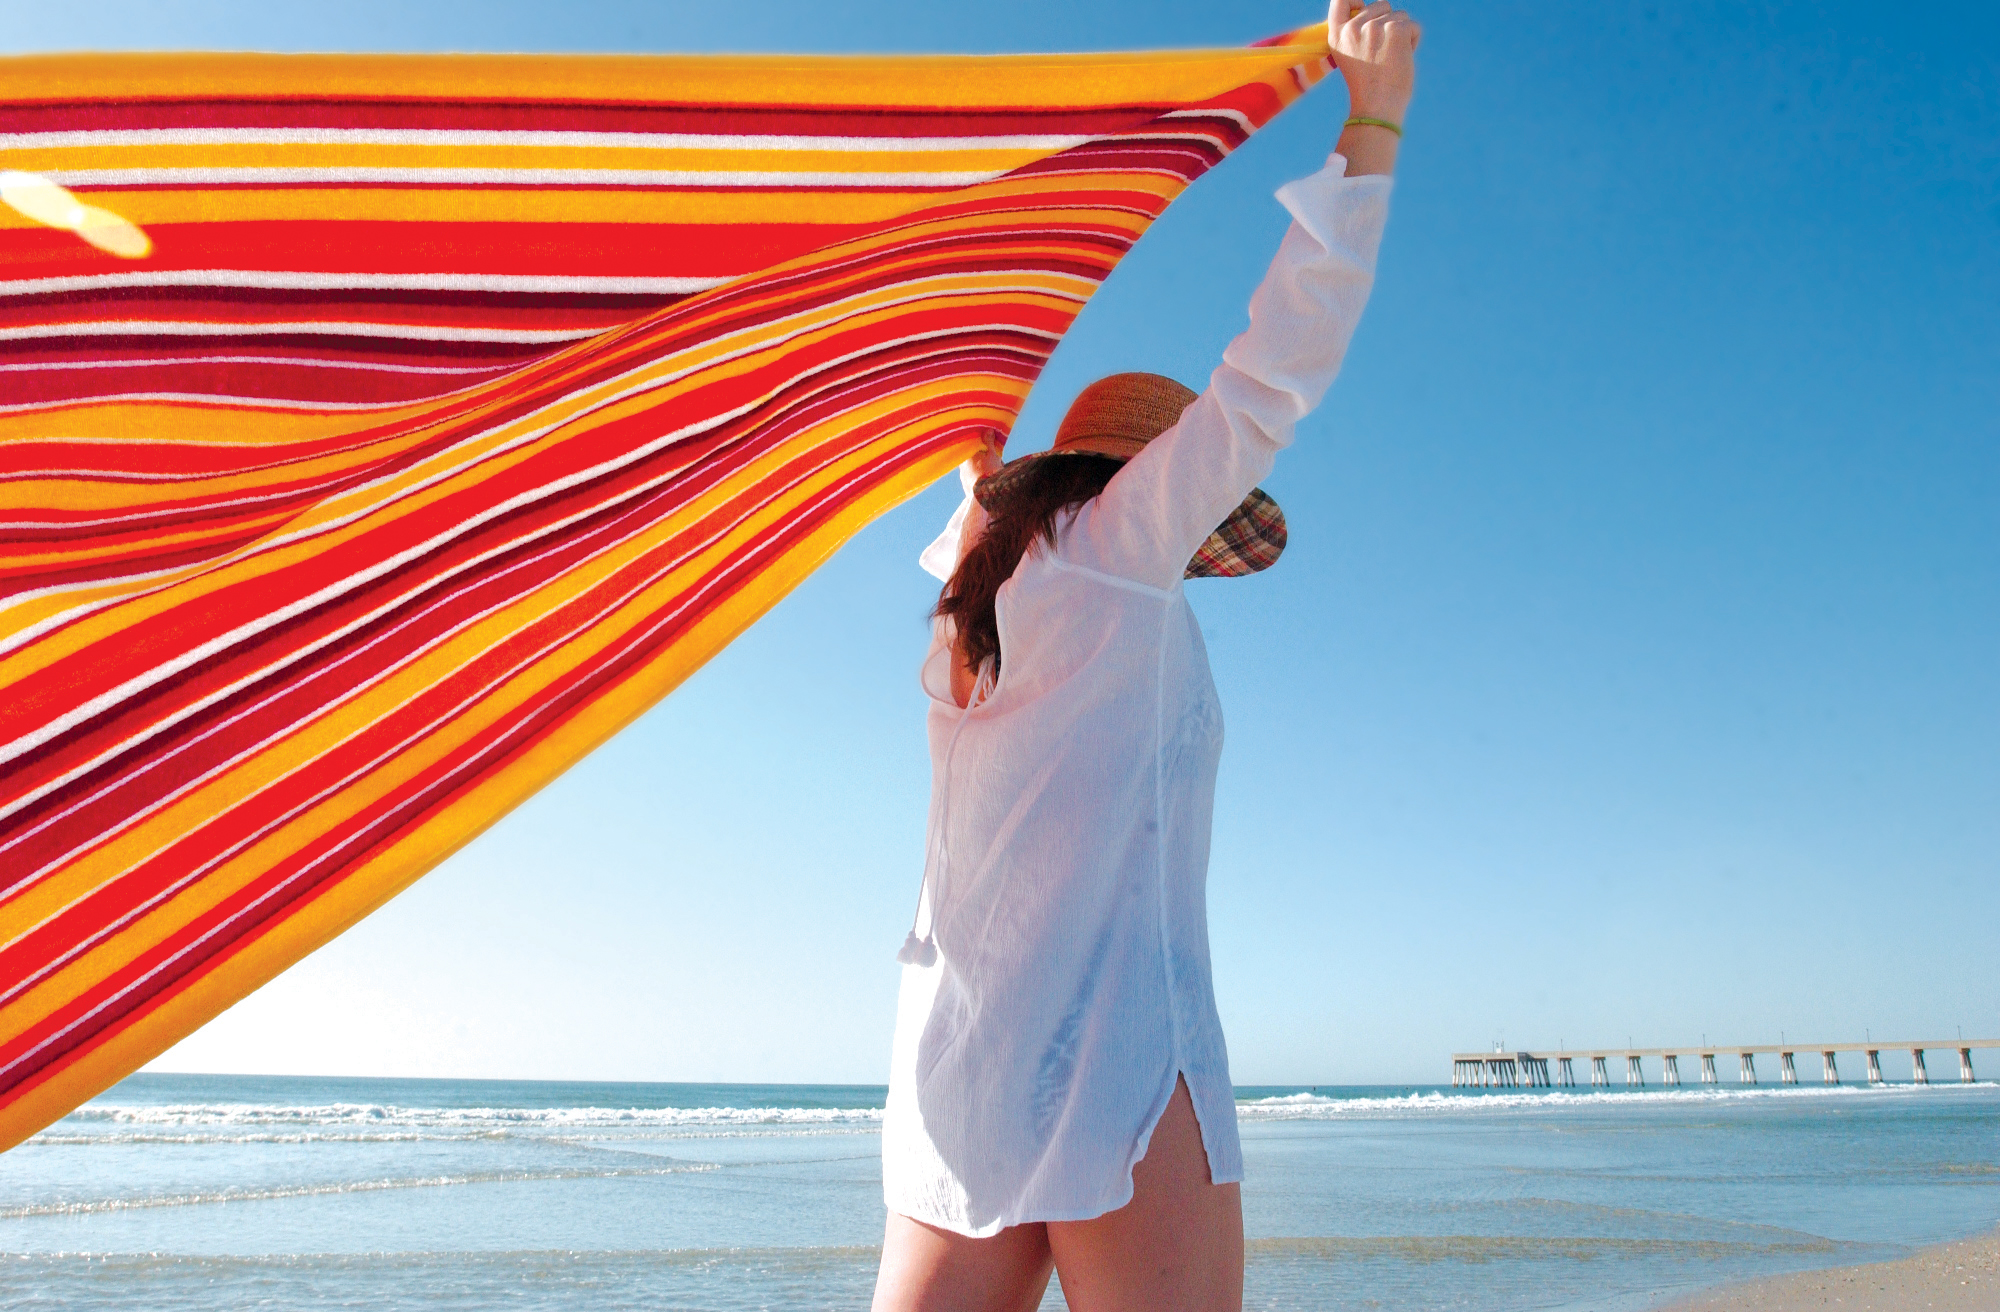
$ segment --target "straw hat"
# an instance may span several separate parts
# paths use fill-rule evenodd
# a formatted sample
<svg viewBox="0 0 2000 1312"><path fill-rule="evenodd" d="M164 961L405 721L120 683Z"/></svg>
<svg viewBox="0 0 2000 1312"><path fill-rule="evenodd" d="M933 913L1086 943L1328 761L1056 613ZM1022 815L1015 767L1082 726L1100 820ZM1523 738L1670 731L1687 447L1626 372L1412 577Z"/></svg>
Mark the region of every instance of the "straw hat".
<svg viewBox="0 0 2000 1312"><path fill-rule="evenodd" d="M1174 426L1197 394L1173 379L1150 372L1112 374L1091 384L1079 394L1063 420L1049 450L1017 458L975 485L974 496L988 509L1035 464L1046 459L1071 455L1100 455L1123 461L1133 458L1150 441ZM1278 504L1260 489L1254 489L1197 550L1186 569L1185 577L1238 577L1261 571L1277 561L1287 542L1287 527Z"/></svg>

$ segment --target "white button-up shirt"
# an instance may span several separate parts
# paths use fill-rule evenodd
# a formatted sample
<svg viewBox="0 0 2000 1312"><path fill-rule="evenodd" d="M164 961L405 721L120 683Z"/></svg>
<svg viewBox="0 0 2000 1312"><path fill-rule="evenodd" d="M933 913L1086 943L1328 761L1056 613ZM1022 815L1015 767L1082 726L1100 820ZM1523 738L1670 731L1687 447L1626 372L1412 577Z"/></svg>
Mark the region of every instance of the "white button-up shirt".
<svg viewBox="0 0 2000 1312"><path fill-rule="evenodd" d="M1347 178L1341 156L1277 193L1295 219L1250 307L1251 322L1174 428L1153 441L1061 526L1054 551L1032 548L996 598L1002 661L998 682L963 711L951 697L951 628L940 620L922 670L934 772L929 851L918 931L936 950L904 968L883 1134L885 1199L890 1210L966 1235L984 1236L1018 1223L1095 1218L1131 1200L1131 1173L1182 1075L1193 1098L1214 1182L1240 1181L1242 1169L1228 1061L1211 985L1205 894L1215 780L1224 728L1200 630L1182 590L1182 572L1197 547L1263 477L1333 380L1369 293L1391 185L1386 177ZM941 578L951 573L970 498L923 560Z"/></svg>

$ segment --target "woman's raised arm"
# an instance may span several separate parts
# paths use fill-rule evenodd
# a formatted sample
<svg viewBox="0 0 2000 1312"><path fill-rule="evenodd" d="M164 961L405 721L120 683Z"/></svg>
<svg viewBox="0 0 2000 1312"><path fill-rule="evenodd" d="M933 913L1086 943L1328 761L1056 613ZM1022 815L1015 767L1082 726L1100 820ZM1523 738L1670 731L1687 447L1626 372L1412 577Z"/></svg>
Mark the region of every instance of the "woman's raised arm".
<svg viewBox="0 0 2000 1312"><path fill-rule="evenodd" d="M1295 219L1250 307L1250 327L1229 345L1207 388L1172 428L1141 451L1080 514L1058 550L1077 564L1164 589L1177 582L1195 549L1270 470L1277 451L1290 443L1296 424L1319 403L1337 373L1372 286L1402 116L1414 84L1413 52L1419 35L1416 23L1384 2L1347 15L1344 0L1336 0L1335 54L1356 108L1340 140L1361 154L1364 168L1338 154L1320 173L1287 185L1277 194Z"/></svg>

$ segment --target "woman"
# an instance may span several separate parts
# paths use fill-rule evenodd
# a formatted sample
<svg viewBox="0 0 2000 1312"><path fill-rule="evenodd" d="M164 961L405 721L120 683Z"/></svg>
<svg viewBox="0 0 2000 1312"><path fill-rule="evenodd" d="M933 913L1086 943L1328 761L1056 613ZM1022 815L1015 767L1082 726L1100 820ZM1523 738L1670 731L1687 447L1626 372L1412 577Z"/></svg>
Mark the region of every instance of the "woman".
<svg viewBox="0 0 2000 1312"><path fill-rule="evenodd" d="M1184 575L1246 573L1269 565L1283 545L1283 519L1255 485L1332 380L1369 292L1404 112L1413 88L1417 24L1384 1L1352 13L1338 0L1328 18L1353 109L1328 168L1278 193L1296 219L1251 307L1251 320L1200 397L1157 375L1118 375L1091 385L1071 408L1050 451L1002 465L990 447L964 471L969 497L924 562L947 580L924 673L934 768L929 854L916 924L907 943L883 1144L887 1224L876 1312L1021 1310L1036 1307L1055 1268L1072 1309L1231 1309L1242 1305L1243 1240L1234 1098L1209 978L1204 884L1221 721L1199 631L1180 587Z"/></svg>

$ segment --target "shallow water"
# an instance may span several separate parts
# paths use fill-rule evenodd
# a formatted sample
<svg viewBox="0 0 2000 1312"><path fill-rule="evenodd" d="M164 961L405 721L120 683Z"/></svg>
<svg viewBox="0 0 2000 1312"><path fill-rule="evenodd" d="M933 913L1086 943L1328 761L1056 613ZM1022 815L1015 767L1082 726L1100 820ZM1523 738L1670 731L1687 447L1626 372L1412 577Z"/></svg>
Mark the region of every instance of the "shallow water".
<svg viewBox="0 0 2000 1312"><path fill-rule="evenodd" d="M201 1309L272 1307L740 1309L866 1307L880 1239L879 1088L136 1076L0 1159L0 1282L7 1307ZM1756 1274L1881 1257L2000 1224L2000 1085L1529 1094L1374 1088L1240 1090L1252 1308L1640 1308L1676 1291Z"/></svg>

